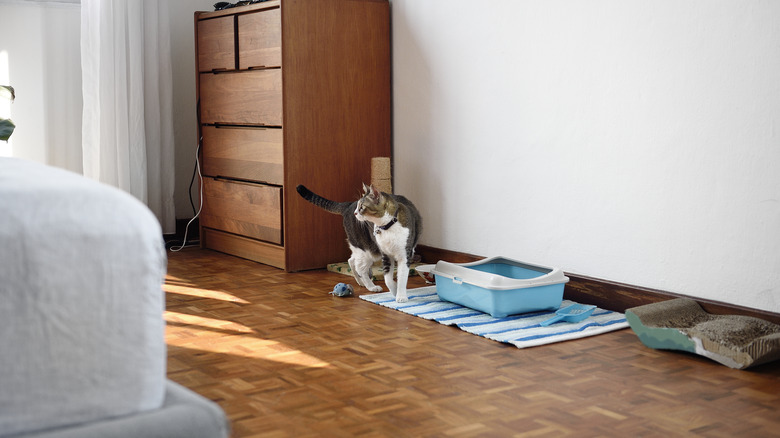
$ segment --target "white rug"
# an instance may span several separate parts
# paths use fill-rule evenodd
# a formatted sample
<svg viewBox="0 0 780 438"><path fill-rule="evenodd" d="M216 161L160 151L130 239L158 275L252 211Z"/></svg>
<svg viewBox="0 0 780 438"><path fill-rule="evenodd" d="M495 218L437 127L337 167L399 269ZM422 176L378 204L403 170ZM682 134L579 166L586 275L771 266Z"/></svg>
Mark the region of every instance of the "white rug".
<svg viewBox="0 0 780 438"><path fill-rule="evenodd" d="M519 348L525 348L591 336L626 328L629 326L624 314L617 312L596 308L592 315L578 323L559 322L545 327L540 326L541 322L555 316L555 311L544 311L513 315L503 318L494 318L488 314L439 299L434 286L408 290L409 301L405 303L396 303L394 298L389 292L361 295L361 299L422 318L435 321L447 325L454 325L467 332L500 342L512 344ZM563 300L562 308L575 303L571 301Z"/></svg>

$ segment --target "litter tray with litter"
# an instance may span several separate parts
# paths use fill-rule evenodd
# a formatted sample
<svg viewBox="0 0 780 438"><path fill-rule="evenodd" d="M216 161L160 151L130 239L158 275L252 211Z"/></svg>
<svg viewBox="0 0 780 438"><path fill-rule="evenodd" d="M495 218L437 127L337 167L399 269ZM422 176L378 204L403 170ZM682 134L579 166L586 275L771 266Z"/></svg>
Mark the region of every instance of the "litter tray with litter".
<svg viewBox="0 0 780 438"><path fill-rule="evenodd" d="M480 261L461 264L439 261L432 271L436 278L437 293L442 300L448 301L487 313L494 317L504 317L509 315L544 310L554 310L559 308L562 302L564 286L569 280L560 268L553 268L525 263L499 256L487 258Z"/></svg>
<svg viewBox="0 0 780 438"><path fill-rule="evenodd" d="M754 317L738 315L714 315L704 311L696 301L688 298L678 298L626 309L625 313L628 322L643 344L651 348L660 349L685 351L703 356L732 368L741 369L766 363L780 359L780 325Z"/></svg>

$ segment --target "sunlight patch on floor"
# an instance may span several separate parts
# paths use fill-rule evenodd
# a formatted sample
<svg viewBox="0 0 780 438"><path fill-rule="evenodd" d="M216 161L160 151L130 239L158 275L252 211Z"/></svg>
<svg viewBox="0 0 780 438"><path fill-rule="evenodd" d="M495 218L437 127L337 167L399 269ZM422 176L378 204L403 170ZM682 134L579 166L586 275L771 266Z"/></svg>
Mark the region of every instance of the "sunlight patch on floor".
<svg viewBox="0 0 780 438"><path fill-rule="evenodd" d="M169 275L164 286L164 292L186 295L194 297L215 299L223 301L245 304L251 304L248 301L226 292L197 288L192 286L180 279L170 276Z"/></svg>
<svg viewBox="0 0 780 438"><path fill-rule="evenodd" d="M276 341L260 338L253 329L238 323L171 311L166 311L164 316L167 323L166 332L166 341L168 345L173 346L203 350L211 352L266 360L293 365L315 368L329 367L330 363Z"/></svg>

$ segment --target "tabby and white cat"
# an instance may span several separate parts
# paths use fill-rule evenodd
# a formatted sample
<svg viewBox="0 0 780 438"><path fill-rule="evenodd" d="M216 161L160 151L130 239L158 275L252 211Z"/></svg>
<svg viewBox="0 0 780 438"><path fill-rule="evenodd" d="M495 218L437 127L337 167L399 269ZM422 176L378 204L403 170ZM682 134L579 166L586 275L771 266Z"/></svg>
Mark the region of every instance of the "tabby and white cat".
<svg viewBox="0 0 780 438"><path fill-rule="evenodd" d="M408 301L406 290L410 265L422 228L422 218L413 203L403 196L385 193L364 184L362 198L353 202L335 202L322 197L312 192L303 185L297 187L298 193L309 202L332 213L341 214L349 246L352 252L348 263L358 284L373 292L378 292L382 290L381 286L375 286L371 278L371 268L374 262L382 258L385 283L398 303ZM393 273L397 265L397 282L393 277Z"/></svg>

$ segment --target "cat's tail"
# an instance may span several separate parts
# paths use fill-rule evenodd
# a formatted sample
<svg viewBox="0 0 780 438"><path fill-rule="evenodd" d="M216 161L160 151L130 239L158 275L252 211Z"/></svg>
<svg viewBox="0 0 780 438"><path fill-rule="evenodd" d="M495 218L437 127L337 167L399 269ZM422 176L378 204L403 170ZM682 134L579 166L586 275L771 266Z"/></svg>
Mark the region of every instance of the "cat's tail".
<svg viewBox="0 0 780 438"><path fill-rule="evenodd" d="M304 186L299 184L296 188L301 197L315 205L329 212L336 214L343 214L343 212L351 207L352 202L336 202L322 197L314 193Z"/></svg>

